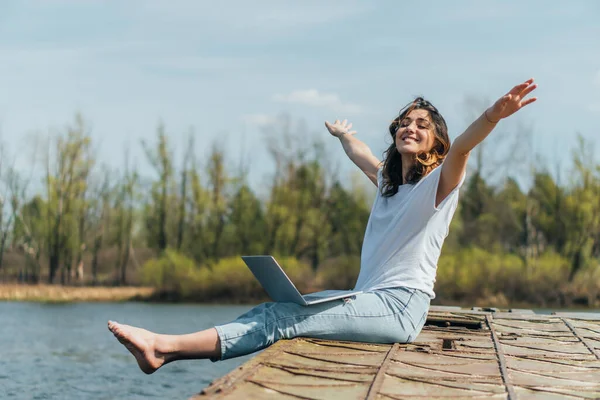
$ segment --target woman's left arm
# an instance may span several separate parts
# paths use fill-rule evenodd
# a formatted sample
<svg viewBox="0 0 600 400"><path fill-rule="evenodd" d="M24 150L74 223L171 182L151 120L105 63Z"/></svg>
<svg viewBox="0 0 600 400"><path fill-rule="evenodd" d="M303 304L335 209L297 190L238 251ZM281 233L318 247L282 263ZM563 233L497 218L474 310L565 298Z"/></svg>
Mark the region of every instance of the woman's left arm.
<svg viewBox="0 0 600 400"><path fill-rule="evenodd" d="M500 120L509 116L529 104L533 103L537 98L533 97L525 100L523 99L537 87L532 78L516 86L505 95L499 99L490 107L459 136L455 140L450 149L442 165L441 175L437 190L436 201L436 207L442 202L459 183L466 169L468 158L472 149L486 138Z"/></svg>

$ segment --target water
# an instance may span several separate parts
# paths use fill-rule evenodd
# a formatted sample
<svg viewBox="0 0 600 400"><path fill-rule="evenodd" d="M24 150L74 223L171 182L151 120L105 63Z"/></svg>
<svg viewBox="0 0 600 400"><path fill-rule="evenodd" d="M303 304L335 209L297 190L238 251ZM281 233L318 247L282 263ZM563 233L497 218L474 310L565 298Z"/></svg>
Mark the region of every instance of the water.
<svg viewBox="0 0 600 400"><path fill-rule="evenodd" d="M229 321L247 310L252 306L172 305L133 303L98 303L50 304L0 302L0 399L138 399L157 398L186 399L198 392L216 378L222 376L249 359L252 355L216 363L205 360L186 360L167 365L152 375L145 375L139 369L134 359L106 328L106 321L110 319L163 333L188 333L208 328Z"/></svg>

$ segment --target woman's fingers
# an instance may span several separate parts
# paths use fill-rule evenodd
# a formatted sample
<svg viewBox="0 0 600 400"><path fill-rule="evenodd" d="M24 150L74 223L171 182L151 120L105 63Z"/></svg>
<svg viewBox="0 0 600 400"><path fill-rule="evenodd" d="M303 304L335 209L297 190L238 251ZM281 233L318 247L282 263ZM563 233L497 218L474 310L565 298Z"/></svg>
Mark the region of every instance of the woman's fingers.
<svg viewBox="0 0 600 400"><path fill-rule="evenodd" d="M522 84L517 85L511 89L508 93L511 94L515 95L518 94L530 85L527 83L520 83Z"/></svg>
<svg viewBox="0 0 600 400"><path fill-rule="evenodd" d="M521 103L521 107L523 107L536 101L538 99L535 97L528 99L522 102Z"/></svg>
<svg viewBox="0 0 600 400"><path fill-rule="evenodd" d="M518 94L532 84L534 80L535 79L531 78L526 81L517 85L511 89L508 93L513 94ZM536 85L535 85L536 87L538 86Z"/></svg>
<svg viewBox="0 0 600 400"><path fill-rule="evenodd" d="M533 84L534 80L535 79L531 78L526 81L513 87L508 93L500 98L493 106L490 112L499 120L507 117L519 110L519 109L536 101L536 96L526 100L523 99L537 88L537 84Z"/></svg>
<svg viewBox="0 0 600 400"><path fill-rule="evenodd" d="M348 122L346 119L341 122L340 122L337 118L333 124L328 121L325 121L325 126L329 129L337 129L350 130L353 124Z"/></svg>
<svg viewBox="0 0 600 400"><path fill-rule="evenodd" d="M521 93L521 97L523 98L537 88L537 85L534 84L524 89Z"/></svg>

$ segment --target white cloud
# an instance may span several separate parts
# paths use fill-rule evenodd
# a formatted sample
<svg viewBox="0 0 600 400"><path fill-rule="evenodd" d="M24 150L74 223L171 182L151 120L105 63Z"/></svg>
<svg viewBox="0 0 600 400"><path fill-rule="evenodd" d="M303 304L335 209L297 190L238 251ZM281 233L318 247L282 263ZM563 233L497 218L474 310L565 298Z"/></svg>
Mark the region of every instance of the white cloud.
<svg viewBox="0 0 600 400"><path fill-rule="evenodd" d="M277 94L273 96L273 101L305 105L313 107L326 108L335 112L352 113L360 113L364 111L359 105L348 103L344 103L336 93L322 93L315 89L309 89L307 90L297 90L285 95Z"/></svg>

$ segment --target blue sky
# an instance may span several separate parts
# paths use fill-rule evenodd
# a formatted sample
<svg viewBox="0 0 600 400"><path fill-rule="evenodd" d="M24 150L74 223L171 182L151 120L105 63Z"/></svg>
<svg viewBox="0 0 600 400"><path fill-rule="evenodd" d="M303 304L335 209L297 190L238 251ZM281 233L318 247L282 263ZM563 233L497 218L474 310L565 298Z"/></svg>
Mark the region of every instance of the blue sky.
<svg viewBox="0 0 600 400"><path fill-rule="evenodd" d="M61 0L30 1L4 0L0 5L0 130L9 154L18 155L20 168L29 168L32 135L61 131L79 110L91 126L100 161L116 167L123 163L123 149L128 145L142 172L150 176L139 141L153 140L158 122L163 120L177 154L182 154L190 127L196 131L196 153L201 160L214 141L226 148L229 161L236 166L241 157L249 158L250 180L254 187L264 187L275 166L268 155L264 131L286 114L307 133L296 138L322 136L332 160L344 177L354 168L335 139L330 138L323 126L324 119L349 118L362 138L379 157L388 144L387 125L400 108L417 95L423 95L438 107L448 122L451 139L464 130L476 112L523 80L533 76L539 85L536 94L539 100L499 126L485 142L489 159L497 158L501 148L515 148L522 152L510 173L528 172L535 154L543 154L542 160L554 170L568 168L577 132L592 141L600 134L600 1L430 1L425 3L393 1L77 1ZM466 106L466 97L471 97L478 106ZM489 162L490 175L498 167Z"/></svg>

